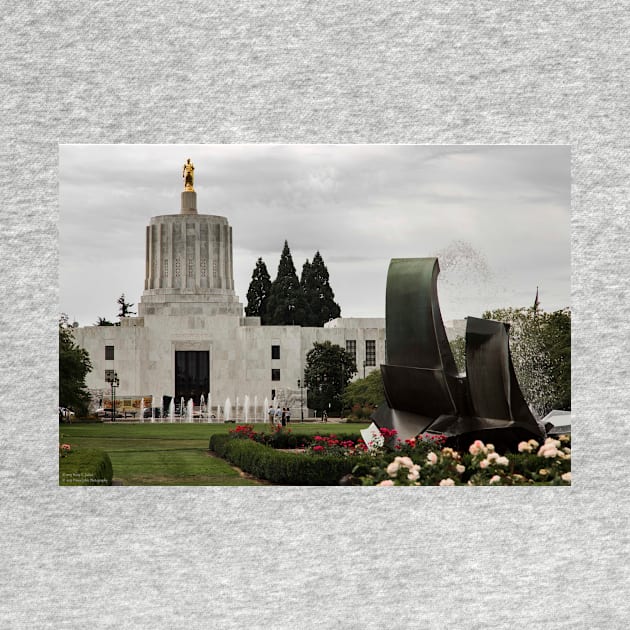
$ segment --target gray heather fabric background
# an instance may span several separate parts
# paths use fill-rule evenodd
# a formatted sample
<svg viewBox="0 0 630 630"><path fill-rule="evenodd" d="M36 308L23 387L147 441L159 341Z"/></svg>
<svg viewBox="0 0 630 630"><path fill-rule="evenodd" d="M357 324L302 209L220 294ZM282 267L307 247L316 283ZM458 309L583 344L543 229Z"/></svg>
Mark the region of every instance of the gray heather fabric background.
<svg viewBox="0 0 630 630"><path fill-rule="evenodd" d="M630 8L627 2L380 2L40 2L2 3L0 50L2 227L0 416L2 428L1 478L0 628L625 628L628 624L628 351L628 100ZM57 483L57 317L58 313L57 186L58 143L183 143L560 143L572 146L574 486L565 489L449 488L406 489L316 488L58 488Z"/></svg>

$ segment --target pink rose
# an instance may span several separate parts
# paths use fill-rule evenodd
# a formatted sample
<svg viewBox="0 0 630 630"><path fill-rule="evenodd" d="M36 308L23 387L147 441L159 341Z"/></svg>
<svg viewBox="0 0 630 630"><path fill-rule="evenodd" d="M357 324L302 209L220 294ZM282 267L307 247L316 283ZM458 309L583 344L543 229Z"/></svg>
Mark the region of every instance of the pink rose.
<svg viewBox="0 0 630 630"><path fill-rule="evenodd" d="M455 484L454 480L450 478L445 478L447 479L443 479L439 482L439 486L454 486Z"/></svg>
<svg viewBox="0 0 630 630"><path fill-rule="evenodd" d="M427 456L427 460L428 464L433 465L436 463L437 463L438 459L436 454L432 452L430 452Z"/></svg>
<svg viewBox="0 0 630 630"><path fill-rule="evenodd" d="M391 480L385 480L376 485L381 486L393 486L394 484L395 483Z"/></svg>

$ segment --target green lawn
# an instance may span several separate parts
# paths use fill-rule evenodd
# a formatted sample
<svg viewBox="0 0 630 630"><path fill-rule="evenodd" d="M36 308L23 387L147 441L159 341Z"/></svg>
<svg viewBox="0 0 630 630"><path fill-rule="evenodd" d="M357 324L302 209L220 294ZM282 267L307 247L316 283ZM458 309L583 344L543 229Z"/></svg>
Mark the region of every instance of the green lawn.
<svg viewBox="0 0 630 630"><path fill-rule="evenodd" d="M60 424L60 440L75 447L98 448L107 451L112 461L115 481L127 485L259 485L265 482L244 478L226 462L207 454L209 438L213 433L225 433L234 428L235 424L150 424L107 423L103 424ZM368 425L350 424L290 423L292 432L313 435L319 433L354 433ZM269 425L255 425L256 430L269 430Z"/></svg>

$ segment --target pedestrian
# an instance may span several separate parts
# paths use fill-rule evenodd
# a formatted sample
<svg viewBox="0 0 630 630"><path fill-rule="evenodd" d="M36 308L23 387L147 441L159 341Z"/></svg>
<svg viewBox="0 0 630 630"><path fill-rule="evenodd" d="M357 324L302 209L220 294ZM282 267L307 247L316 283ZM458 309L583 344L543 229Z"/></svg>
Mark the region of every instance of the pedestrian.
<svg viewBox="0 0 630 630"><path fill-rule="evenodd" d="M287 407L286 410L286 423L288 424L290 421L291 417L291 413L290 408Z"/></svg>
<svg viewBox="0 0 630 630"><path fill-rule="evenodd" d="M282 420L283 413L282 408L278 407L275 412L275 420L276 424L281 424Z"/></svg>
<svg viewBox="0 0 630 630"><path fill-rule="evenodd" d="M322 414L322 418L323 422L327 423L328 419L328 415L326 411L324 410Z"/></svg>
<svg viewBox="0 0 630 630"><path fill-rule="evenodd" d="M273 406L270 405L268 411L269 422L272 426L274 423L274 411Z"/></svg>
<svg viewBox="0 0 630 630"><path fill-rule="evenodd" d="M286 426L286 410L283 406L282 410L281 419L281 424L283 427Z"/></svg>

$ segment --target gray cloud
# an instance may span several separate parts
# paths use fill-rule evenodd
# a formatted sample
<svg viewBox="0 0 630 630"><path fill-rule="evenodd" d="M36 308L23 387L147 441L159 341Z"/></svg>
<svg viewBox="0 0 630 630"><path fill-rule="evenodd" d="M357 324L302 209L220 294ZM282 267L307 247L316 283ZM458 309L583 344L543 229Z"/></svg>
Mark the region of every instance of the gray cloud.
<svg viewBox="0 0 630 630"><path fill-rule="evenodd" d="M454 268L444 269L439 281L445 319L478 314L499 299L502 306L531 304L538 284L544 308L551 310L568 305L570 292L570 238L569 227L570 159L568 147L534 146L515 147L355 145L67 145L60 148L60 259L61 309L84 324L93 323L98 316L115 317L115 300L123 290L130 301L139 301L144 281L144 229L152 215L178 213L182 163L189 157L194 161L200 212L226 216L233 228L236 290L243 302L255 262L262 255L273 277L284 240L288 239L298 274L305 259L320 250L329 267L331 282L344 315L383 315L386 271L391 257L427 257L459 246L470 253ZM477 262L485 260L485 280Z"/></svg>

